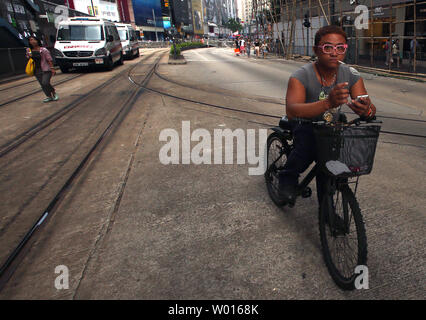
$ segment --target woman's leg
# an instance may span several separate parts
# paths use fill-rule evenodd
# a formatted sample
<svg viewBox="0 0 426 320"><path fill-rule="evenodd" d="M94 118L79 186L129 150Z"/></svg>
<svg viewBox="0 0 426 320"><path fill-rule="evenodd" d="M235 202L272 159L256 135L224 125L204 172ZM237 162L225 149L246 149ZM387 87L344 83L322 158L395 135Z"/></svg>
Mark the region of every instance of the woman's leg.
<svg viewBox="0 0 426 320"><path fill-rule="evenodd" d="M43 91L44 91L43 86L42 77L43 79L43 73L41 72L35 72L34 74L40 85Z"/></svg>
<svg viewBox="0 0 426 320"><path fill-rule="evenodd" d="M316 147L312 124L292 124L293 130L294 144L295 148L291 152L279 176L280 183L280 187L284 185L290 185L297 186L299 175L305 171L315 159L316 152L315 145Z"/></svg>
<svg viewBox="0 0 426 320"><path fill-rule="evenodd" d="M55 90L53 87L50 83L50 79L51 79L52 74L49 70L49 72L43 72L42 77L42 88L46 96L54 98Z"/></svg>

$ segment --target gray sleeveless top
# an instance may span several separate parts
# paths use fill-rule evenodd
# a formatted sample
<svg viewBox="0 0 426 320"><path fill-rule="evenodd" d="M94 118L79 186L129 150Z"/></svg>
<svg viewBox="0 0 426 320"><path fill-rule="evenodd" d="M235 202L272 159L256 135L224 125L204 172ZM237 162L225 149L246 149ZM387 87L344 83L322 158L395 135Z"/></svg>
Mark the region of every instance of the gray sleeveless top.
<svg viewBox="0 0 426 320"><path fill-rule="evenodd" d="M329 93L336 84L344 82L349 82L349 89L360 79L360 75L358 71L354 68L344 64L339 65L337 76L337 81L330 86L321 88L322 87L316 76L314 68L314 63L310 63L303 66L291 75L290 78L295 78L299 80L305 88L306 92L306 103L316 102L323 99L327 98ZM313 118L314 121L323 120L323 114ZM324 91L325 95L320 97L322 91Z"/></svg>

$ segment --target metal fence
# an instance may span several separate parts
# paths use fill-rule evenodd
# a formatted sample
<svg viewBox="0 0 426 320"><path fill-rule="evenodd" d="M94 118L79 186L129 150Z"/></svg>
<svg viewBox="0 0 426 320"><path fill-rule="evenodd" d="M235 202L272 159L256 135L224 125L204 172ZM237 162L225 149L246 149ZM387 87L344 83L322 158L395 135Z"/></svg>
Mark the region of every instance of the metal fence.
<svg viewBox="0 0 426 320"><path fill-rule="evenodd" d="M170 46L170 43L167 41L139 41L140 48L166 48Z"/></svg>
<svg viewBox="0 0 426 320"><path fill-rule="evenodd" d="M22 48L0 48L0 77L2 78L15 75L24 73L27 62L26 55L25 57L26 52L26 48L20 47Z"/></svg>

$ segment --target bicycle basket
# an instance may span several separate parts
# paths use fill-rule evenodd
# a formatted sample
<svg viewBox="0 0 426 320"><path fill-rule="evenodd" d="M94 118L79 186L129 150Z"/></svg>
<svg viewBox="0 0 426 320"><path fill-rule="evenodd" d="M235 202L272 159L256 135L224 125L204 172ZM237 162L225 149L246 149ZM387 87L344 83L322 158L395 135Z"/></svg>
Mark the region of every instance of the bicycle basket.
<svg viewBox="0 0 426 320"><path fill-rule="evenodd" d="M330 175L344 177L351 177L369 174L372 170L378 138L380 130L380 126L373 125L355 127L351 126L338 127L324 126L314 128L316 140L317 154L317 162L322 171Z"/></svg>

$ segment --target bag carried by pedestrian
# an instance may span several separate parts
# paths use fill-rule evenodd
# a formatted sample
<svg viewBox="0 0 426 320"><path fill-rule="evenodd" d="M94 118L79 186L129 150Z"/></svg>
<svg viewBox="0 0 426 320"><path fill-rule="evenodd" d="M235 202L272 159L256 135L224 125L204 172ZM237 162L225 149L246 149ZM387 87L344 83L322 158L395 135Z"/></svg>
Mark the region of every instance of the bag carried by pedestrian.
<svg viewBox="0 0 426 320"><path fill-rule="evenodd" d="M35 67L35 63L33 59L31 58L29 58L25 71L28 76L33 76L34 74Z"/></svg>

